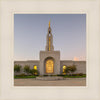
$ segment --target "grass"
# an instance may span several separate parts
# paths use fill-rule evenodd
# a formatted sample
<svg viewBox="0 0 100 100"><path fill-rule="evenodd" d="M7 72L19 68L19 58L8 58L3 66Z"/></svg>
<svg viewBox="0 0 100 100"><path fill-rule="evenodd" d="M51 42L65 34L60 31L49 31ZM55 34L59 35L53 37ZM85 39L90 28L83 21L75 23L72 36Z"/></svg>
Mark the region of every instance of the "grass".
<svg viewBox="0 0 100 100"><path fill-rule="evenodd" d="M36 78L38 76L14 76L14 79L17 79L22 78L20 79L27 78Z"/></svg>
<svg viewBox="0 0 100 100"><path fill-rule="evenodd" d="M72 76L66 75L62 77L67 78L86 78L86 75L78 76Z"/></svg>
<svg viewBox="0 0 100 100"><path fill-rule="evenodd" d="M23 79L32 78L36 78L38 76L32 76L34 75L29 76L25 76L17 75L13 77L15 78L13 79ZM80 75L75 76L65 75L64 75L61 77L68 78L85 78L87 76L85 75L78 76ZM56 76L51 76L54 77ZM59 76L60 76L60 75L59 74Z"/></svg>

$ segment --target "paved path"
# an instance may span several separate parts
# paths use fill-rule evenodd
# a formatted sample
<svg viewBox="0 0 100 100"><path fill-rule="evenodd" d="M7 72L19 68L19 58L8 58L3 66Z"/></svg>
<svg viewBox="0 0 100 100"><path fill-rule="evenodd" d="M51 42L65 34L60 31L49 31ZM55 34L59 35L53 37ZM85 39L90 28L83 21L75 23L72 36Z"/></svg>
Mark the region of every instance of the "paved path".
<svg viewBox="0 0 100 100"><path fill-rule="evenodd" d="M14 86L86 86L86 78L66 78L65 80L61 80L51 81L45 81L33 79L14 79Z"/></svg>

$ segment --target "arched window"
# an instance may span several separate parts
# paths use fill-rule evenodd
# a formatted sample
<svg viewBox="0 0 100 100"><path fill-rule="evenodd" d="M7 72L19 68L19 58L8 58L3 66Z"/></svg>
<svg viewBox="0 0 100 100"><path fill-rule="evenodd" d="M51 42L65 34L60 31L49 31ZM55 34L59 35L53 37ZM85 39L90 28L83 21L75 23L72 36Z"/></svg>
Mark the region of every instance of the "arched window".
<svg viewBox="0 0 100 100"><path fill-rule="evenodd" d="M63 73L65 73L66 66L64 64L63 69Z"/></svg>
<svg viewBox="0 0 100 100"><path fill-rule="evenodd" d="M37 70L37 66L35 65L34 64L34 69Z"/></svg>

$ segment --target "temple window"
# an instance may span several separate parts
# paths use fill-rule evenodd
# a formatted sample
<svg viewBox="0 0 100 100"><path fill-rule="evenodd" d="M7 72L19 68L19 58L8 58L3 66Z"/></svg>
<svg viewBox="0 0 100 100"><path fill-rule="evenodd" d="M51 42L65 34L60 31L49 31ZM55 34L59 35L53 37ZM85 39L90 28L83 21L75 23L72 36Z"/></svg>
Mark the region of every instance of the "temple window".
<svg viewBox="0 0 100 100"><path fill-rule="evenodd" d="M37 70L37 66L35 65L34 64L34 69Z"/></svg>
<svg viewBox="0 0 100 100"><path fill-rule="evenodd" d="M63 73L65 73L66 66L64 64L63 69Z"/></svg>

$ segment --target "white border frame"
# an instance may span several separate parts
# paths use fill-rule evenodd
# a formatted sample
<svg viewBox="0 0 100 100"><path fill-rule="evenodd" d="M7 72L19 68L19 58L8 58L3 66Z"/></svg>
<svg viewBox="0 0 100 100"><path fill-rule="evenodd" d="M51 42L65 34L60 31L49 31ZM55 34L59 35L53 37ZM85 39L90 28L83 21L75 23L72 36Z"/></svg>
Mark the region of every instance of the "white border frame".
<svg viewBox="0 0 100 100"><path fill-rule="evenodd" d="M10 99L17 100L21 99L28 100L34 100L32 99L39 100L50 100L48 99L61 100L85 100L89 99L90 100L99 100L100 98L99 94L100 90L99 91L100 85L99 87L100 81L99 77L100 75L99 71L100 69L100 60L100 56L98 56L100 53L100 47L99 43L100 41L99 37L100 39L99 31L100 33L99 27L100 23L99 22L99 0L93 0L89 1L85 0L81 1L75 0L77 1L70 0L72 1L67 0L61 1L62 0L56 1L34 1L30 0L20 1L13 1L15 0L10 1L2 0L1 2L0 0L1 20L1 24L0 22L1 28L0 40L1 46L0 44L1 48L0 57L1 57L0 68L1 77L0 86L1 91L0 92L0 99L3 100L7 99L8 100L12 100ZM13 46L14 46L14 22L13 24L14 19L13 14L15 13L42 13L40 14L47 13L53 13L51 14L60 13L72 14L77 13L85 13L88 15L87 18L87 57L87 65L88 71L87 69L88 76L87 80L88 82L87 87L72 87L74 86L69 87L64 86L58 87L60 86L55 87L49 86L51 87L39 87L35 86L31 87L32 86L26 87L14 87L13 84L13 68L14 62L13 64L14 59L13 58L14 50Z"/></svg>

